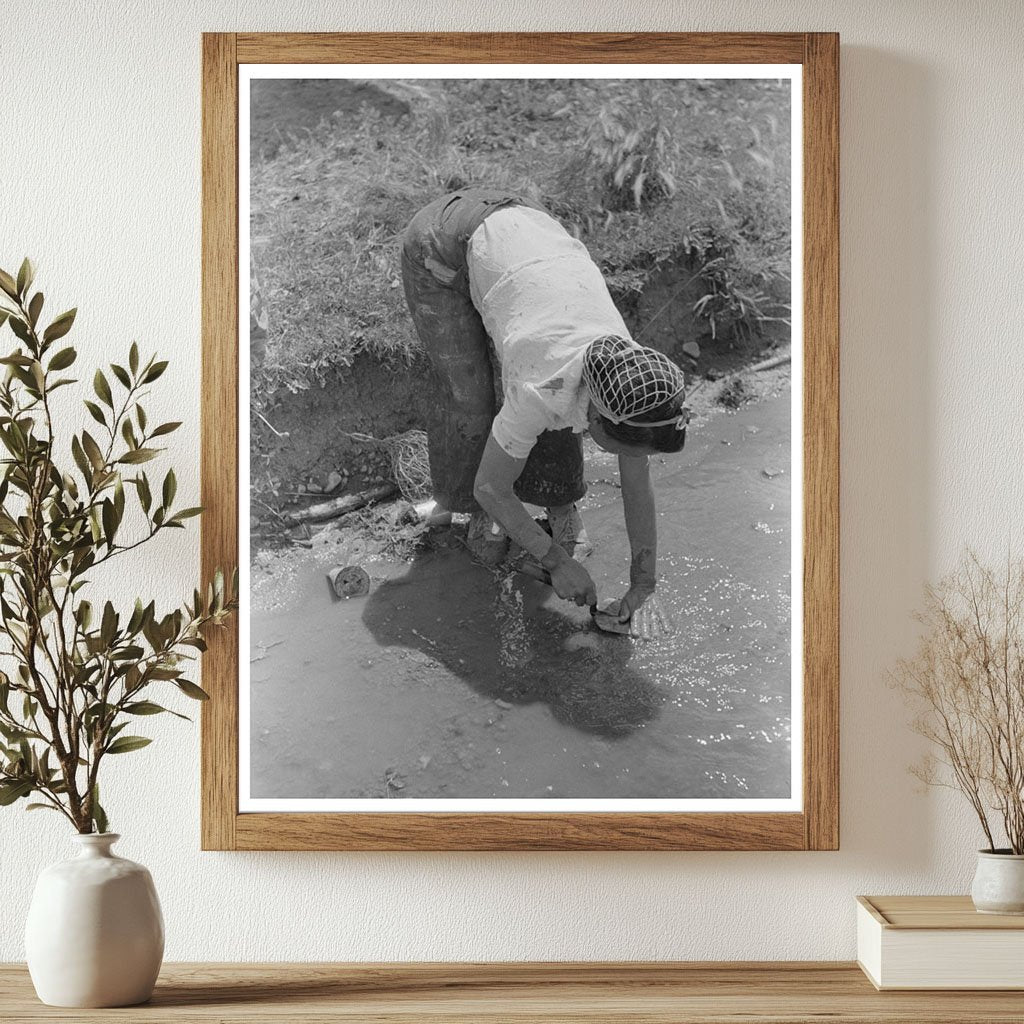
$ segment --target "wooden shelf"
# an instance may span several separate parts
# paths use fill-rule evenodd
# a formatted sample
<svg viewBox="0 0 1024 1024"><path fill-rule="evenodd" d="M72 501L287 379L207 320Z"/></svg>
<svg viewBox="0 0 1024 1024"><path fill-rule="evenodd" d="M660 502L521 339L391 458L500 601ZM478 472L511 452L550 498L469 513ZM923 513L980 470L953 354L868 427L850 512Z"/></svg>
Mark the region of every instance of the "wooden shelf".
<svg viewBox="0 0 1024 1024"><path fill-rule="evenodd" d="M758 1024L823 1024L972 1024L1019 1024L1024 1018L1024 992L877 992L853 963L329 964L166 964L152 1001L144 1006L115 1010L61 1010L38 1003L24 965L0 965L0 1019L7 1024L46 1021L114 1021L130 1024L157 1022L274 1022L278 1024L318 1024L359 1021L446 1024L496 1022L619 1022L633 1024Z"/></svg>

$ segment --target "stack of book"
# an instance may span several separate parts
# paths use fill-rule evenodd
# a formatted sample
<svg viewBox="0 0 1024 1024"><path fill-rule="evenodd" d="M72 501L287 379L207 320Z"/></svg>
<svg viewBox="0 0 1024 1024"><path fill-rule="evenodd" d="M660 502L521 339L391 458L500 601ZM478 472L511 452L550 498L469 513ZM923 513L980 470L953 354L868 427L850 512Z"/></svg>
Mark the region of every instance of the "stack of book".
<svg viewBox="0 0 1024 1024"><path fill-rule="evenodd" d="M858 897L857 919L858 963L877 989L1024 989L1024 916L979 914L968 896L887 896Z"/></svg>

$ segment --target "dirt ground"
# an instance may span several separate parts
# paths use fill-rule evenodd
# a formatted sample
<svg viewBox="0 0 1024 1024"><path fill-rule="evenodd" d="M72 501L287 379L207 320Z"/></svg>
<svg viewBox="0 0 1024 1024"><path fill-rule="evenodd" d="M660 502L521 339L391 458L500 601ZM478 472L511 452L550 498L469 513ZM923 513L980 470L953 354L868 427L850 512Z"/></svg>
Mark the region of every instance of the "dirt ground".
<svg viewBox="0 0 1024 1024"><path fill-rule="evenodd" d="M408 111L408 105L376 88L370 83L353 84L346 80L316 79L275 80L252 82L250 140L252 159L272 159L289 136L294 137L308 133L337 114L356 111L363 103L370 104L387 116L396 117Z"/></svg>
<svg viewBox="0 0 1024 1024"><path fill-rule="evenodd" d="M504 594L493 574L471 562L453 531L438 531L408 559L391 556L365 529L329 525L305 548L266 550L254 556L251 586L251 795L256 798L784 798L790 789L790 399L788 367L756 375L749 388L751 399L733 412L706 400L694 421L684 453L652 460L659 514L659 597L678 625L673 637L656 643L601 634L584 611L561 601L547 588L518 576ZM629 560L615 460L587 442L588 493L581 508L596 550L587 562L602 598L622 595ZM366 597L336 600L324 576L336 564L359 564L371 575L371 590Z"/></svg>

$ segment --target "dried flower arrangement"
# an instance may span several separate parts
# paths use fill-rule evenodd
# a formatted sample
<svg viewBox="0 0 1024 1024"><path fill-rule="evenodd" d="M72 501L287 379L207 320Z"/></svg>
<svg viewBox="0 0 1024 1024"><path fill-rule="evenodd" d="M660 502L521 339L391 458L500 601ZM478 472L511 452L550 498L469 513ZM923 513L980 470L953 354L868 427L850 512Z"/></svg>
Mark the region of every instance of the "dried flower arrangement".
<svg viewBox="0 0 1024 1024"><path fill-rule="evenodd" d="M915 656L899 662L894 680L918 711L912 727L937 745L938 754L931 754L911 770L923 783L959 789L974 808L988 843L988 852L1024 853L1024 560L1008 559L1004 570L995 570L982 564L974 554L968 554L961 565L936 585L927 587L924 610L916 616L924 629Z"/></svg>

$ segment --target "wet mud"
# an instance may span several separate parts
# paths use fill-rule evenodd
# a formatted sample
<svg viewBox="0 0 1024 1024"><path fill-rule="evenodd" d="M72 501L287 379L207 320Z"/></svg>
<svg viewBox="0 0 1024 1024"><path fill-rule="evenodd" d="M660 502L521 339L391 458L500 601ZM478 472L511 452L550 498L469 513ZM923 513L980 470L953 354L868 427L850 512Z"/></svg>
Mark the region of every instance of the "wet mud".
<svg viewBox="0 0 1024 1024"><path fill-rule="evenodd" d="M786 372L762 379L758 399L732 412L718 409L696 419L683 454L651 460L659 514L659 599L677 625L671 638L652 642L605 634L595 628L587 611L561 601L545 586L520 576L504 581L472 562L460 544L440 542L406 560L383 557L356 534L324 538L312 550L292 549L254 558L251 591L251 796L258 798L785 798L790 792L790 394ZM586 562L602 598L619 597L626 589L629 557L615 459L586 442L589 490L580 507L596 551ZM368 596L338 599L324 576L332 565L359 563L372 579Z"/></svg>

